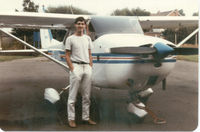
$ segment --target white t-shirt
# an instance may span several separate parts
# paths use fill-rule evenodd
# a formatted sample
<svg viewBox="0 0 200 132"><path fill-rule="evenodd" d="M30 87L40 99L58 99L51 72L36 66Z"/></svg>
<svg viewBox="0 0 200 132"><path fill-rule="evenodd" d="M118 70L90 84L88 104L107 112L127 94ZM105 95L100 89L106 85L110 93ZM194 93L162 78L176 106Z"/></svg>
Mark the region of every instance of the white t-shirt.
<svg viewBox="0 0 200 132"><path fill-rule="evenodd" d="M91 49L92 49L92 42L89 36L85 35L80 36L72 35L68 37L65 43L65 49L70 50L71 52L71 59L72 61L81 62L89 63L90 62L89 58L89 54L88 50Z"/></svg>

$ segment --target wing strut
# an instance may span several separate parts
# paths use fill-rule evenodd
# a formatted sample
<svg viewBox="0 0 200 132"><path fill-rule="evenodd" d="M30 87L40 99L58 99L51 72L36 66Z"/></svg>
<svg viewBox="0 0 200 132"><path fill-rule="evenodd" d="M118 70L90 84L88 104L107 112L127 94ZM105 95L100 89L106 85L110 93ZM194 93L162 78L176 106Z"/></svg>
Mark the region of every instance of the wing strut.
<svg viewBox="0 0 200 132"><path fill-rule="evenodd" d="M11 37L15 39L16 40L17 40L22 43L22 44L27 46L28 47L32 49L36 52L37 52L42 55L49 59L58 64L68 71L69 73L69 69L68 66L64 64L52 57L39 50L31 45L24 41L9 33L8 32L1 29L0 30L1 31Z"/></svg>
<svg viewBox="0 0 200 132"><path fill-rule="evenodd" d="M195 34L199 31L199 28L198 28L194 31L184 39L176 46L179 47L183 44L188 40Z"/></svg>

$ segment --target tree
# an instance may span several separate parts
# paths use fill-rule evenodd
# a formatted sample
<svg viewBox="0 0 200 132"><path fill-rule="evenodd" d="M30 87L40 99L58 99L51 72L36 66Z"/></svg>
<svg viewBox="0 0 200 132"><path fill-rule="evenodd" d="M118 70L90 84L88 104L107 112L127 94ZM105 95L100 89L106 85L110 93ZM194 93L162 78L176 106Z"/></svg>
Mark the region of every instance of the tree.
<svg viewBox="0 0 200 132"><path fill-rule="evenodd" d="M35 5L34 2L33 2L30 0L24 0L23 3L23 11L26 12L38 12L39 5Z"/></svg>
<svg viewBox="0 0 200 132"><path fill-rule="evenodd" d="M122 16L150 16L150 12L146 11L143 9L143 10L139 8L135 9L133 9L129 10L128 8L124 8L122 9L117 9L112 12L111 15Z"/></svg>
<svg viewBox="0 0 200 132"><path fill-rule="evenodd" d="M48 10L47 8L46 12L53 13L69 14L72 14L73 11L73 14L80 14L89 15L93 14L85 10L75 7L71 6L73 7L67 6L60 6L58 7L48 7ZM53 33L54 38L60 41L62 41L66 32L65 30L52 30L52 35Z"/></svg>
<svg viewBox="0 0 200 132"><path fill-rule="evenodd" d="M185 38L197 28L198 27L182 27L180 28L176 31L175 31L172 29L168 29L163 32L163 36L168 40L172 42L175 42L175 32L177 36L177 43L181 42L184 38ZM189 39L186 43L195 44L195 36L193 36L193 37ZM185 14L183 10L181 10L183 9L179 10L179 13L184 16L185 16ZM193 12L193 16L198 15L198 12L194 13Z"/></svg>
<svg viewBox="0 0 200 132"><path fill-rule="evenodd" d="M166 30L162 33L164 38L174 43L175 41L175 31L171 29L168 29Z"/></svg>
<svg viewBox="0 0 200 132"><path fill-rule="evenodd" d="M193 13L193 16L199 16L199 14L200 13L197 12Z"/></svg>
<svg viewBox="0 0 200 132"><path fill-rule="evenodd" d="M181 10L180 8L179 13L183 16L185 16L185 14L182 8Z"/></svg>
<svg viewBox="0 0 200 132"><path fill-rule="evenodd" d="M198 27L183 27L181 28L176 31L177 37L177 43L181 42L184 38L185 38L197 28ZM166 39L172 42L175 42L175 36L174 38L175 34L175 31L172 29L168 29L164 31L163 34L163 35L165 38ZM195 42L195 38L194 36L188 40L187 43L194 44Z"/></svg>
<svg viewBox="0 0 200 132"><path fill-rule="evenodd" d="M72 14L73 11L73 14L82 14L89 15L93 14L87 11L76 7L70 6L60 6L58 7L48 7L48 10L45 12L54 13L68 14Z"/></svg>
<svg viewBox="0 0 200 132"><path fill-rule="evenodd" d="M38 29L32 30L34 29L23 29L15 28L12 30L12 34L20 38L20 39L24 40L24 36L26 36L27 40L26 41L31 44L33 43L33 33L34 31L38 31ZM38 10L39 6L34 4L35 3L30 0L24 0L23 3L23 11L26 12L38 12ZM14 10L18 12L18 10L16 9Z"/></svg>

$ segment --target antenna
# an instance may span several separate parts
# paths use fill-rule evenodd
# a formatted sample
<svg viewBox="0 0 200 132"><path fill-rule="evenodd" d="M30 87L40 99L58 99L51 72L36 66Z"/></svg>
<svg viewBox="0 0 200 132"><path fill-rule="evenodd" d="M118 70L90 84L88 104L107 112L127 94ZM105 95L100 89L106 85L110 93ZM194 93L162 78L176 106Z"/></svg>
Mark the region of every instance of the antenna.
<svg viewBox="0 0 200 132"><path fill-rule="evenodd" d="M42 5L42 10L45 14L45 7L46 6Z"/></svg>
<svg viewBox="0 0 200 132"><path fill-rule="evenodd" d="M70 2L70 10L73 15L74 13L73 14L72 4L70 0L69 0Z"/></svg>

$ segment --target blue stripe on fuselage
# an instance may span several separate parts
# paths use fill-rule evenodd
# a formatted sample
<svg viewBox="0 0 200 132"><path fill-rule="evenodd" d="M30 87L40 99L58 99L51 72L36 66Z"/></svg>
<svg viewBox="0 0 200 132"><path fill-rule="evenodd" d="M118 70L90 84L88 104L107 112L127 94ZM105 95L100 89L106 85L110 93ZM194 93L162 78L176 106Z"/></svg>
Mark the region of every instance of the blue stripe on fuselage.
<svg viewBox="0 0 200 132"><path fill-rule="evenodd" d="M132 63L134 64L139 63L152 63L156 61L152 60L104 60L96 61L98 60L93 60L93 63L97 63L112 64L121 64L125 63L123 64ZM163 60L162 63L171 62L176 62L176 59L165 59L167 60Z"/></svg>
<svg viewBox="0 0 200 132"><path fill-rule="evenodd" d="M151 63L156 62L152 59L145 59L147 60L141 59L135 59L123 60L123 57L138 57L136 56L140 57L140 55L128 54L118 54L102 53L94 53L93 52L92 57L96 57L100 59L98 60L93 60L93 63L103 63L112 64L127 63ZM121 57L121 58L117 60L113 60L108 58L107 60L105 59L101 60L101 57L113 57L111 58L117 57ZM169 62L176 62L176 59L166 59L162 60L162 63Z"/></svg>
<svg viewBox="0 0 200 132"><path fill-rule="evenodd" d="M97 63L112 64L121 64L125 63L123 64L132 63L134 64L139 63L151 63L156 62L152 59L145 59L147 60L141 59L135 59L123 60L123 57L134 57L138 56L139 58L139 55L127 54L118 54L102 53L92 53L92 57L98 57L99 59L100 60L95 59L94 61L93 59L93 63ZM100 57L121 57L121 59L117 60L113 60L108 58L107 60L105 59L103 60L102 61ZM166 59L162 60L162 63L171 62L176 62L176 59L172 58L173 59ZM60 51L60 54L64 55L65 53L66 52ZM61 58L62 59L60 60L65 62L66 61L65 58ZM51 50L50 53L52 53Z"/></svg>
<svg viewBox="0 0 200 132"><path fill-rule="evenodd" d="M109 57L107 56L112 57L131 57L138 56L140 55L128 54L118 54L104 53L92 53L92 56L95 57L99 56L100 57Z"/></svg>

